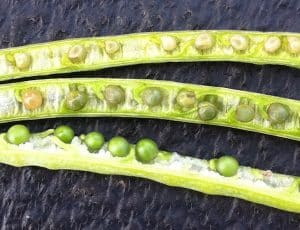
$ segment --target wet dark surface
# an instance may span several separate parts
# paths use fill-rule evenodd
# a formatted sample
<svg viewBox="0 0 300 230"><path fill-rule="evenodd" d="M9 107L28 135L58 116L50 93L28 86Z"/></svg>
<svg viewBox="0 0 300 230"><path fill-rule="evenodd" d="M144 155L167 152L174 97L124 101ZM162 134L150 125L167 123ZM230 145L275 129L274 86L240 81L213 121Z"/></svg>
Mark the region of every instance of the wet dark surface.
<svg viewBox="0 0 300 230"><path fill-rule="evenodd" d="M0 194L1 204L0 215L1 229L198 229L300 229L300 216L271 208L236 199L205 195L201 193L179 188L173 188L147 180L117 176L105 176L91 173L64 171L51 171L35 167L19 168L1 165L0 172ZM300 32L300 1L244 1L238 0L216 1L155 1L151 0L143 1L75 1L1 0L0 5L0 48L74 37L80 37L119 34L146 31L197 29L240 29L270 31L289 31ZM209 158L225 153L235 155L243 165L296 175L300 176L300 146L298 142L260 134L226 128L188 124L158 120L109 118L101 118L81 119L69 118L24 122L35 132L62 124L72 125L78 134L94 130L102 131L108 139L115 135L123 135L133 142L142 137L154 138L159 144L160 148L196 157ZM131 66L86 73L67 74L54 77L110 77L163 79L184 82L226 87L300 99L300 70L277 66L259 66L247 64L224 63L181 63ZM12 124L3 124L0 131L4 131Z"/></svg>

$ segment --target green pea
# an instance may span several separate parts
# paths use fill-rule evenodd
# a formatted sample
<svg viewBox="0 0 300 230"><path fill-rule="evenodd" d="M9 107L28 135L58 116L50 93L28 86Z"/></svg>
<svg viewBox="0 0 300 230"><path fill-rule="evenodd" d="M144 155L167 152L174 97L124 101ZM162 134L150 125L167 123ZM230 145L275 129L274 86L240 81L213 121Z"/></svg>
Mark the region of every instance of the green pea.
<svg viewBox="0 0 300 230"><path fill-rule="evenodd" d="M236 111L235 116L238 121L243 122L249 122L253 120L255 115L255 111L253 107L248 105L242 104L243 105L238 105Z"/></svg>
<svg viewBox="0 0 300 230"><path fill-rule="evenodd" d="M73 139L75 134L74 133L73 129L70 127L66 125L60 125L62 126L58 126L54 131L54 136L55 136L61 140L62 142L67 143L71 143Z"/></svg>
<svg viewBox="0 0 300 230"><path fill-rule="evenodd" d="M216 106L208 102L201 102L199 105L198 112L200 119L206 121L214 119L217 115L218 112Z"/></svg>
<svg viewBox="0 0 300 230"><path fill-rule="evenodd" d="M267 113L271 122L278 123L282 123L286 121L290 115L289 108L289 107L283 104L279 103L273 103L268 106Z"/></svg>
<svg viewBox="0 0 300 230"><path fill-rule="evenodd" d="M176 101L179 106L187 108L191 108L195 105L196 101L196 96L194 92L189 90L182 90L177 94Z"/></svg>
<svg viewBox="0 0 300 230"><path fill-rule="evenodd" d="M84 138L84 142L88 148L89 151L92 152L96 152L101 149L105 141L104 138L103 134L102 134L99 132L94 131L87 134Z"/></svg>
<svg viewBox="0 0 300 230"><path fill-rule="evenodd" d="M136 159L141 162L144 163L149 163L154 160L157 156L159 151L157 144L152 140L147 138L145 138L138 141L135 147L135 151Z"/></svg>
<svg viewBox="0 0 300 230"><path fill-rule="evenodd" d="M86 92L84 92L76 90L73 90L69 92L66 97L66 105L67 109L75 111L77 111L81 109L86 105L88 100L88 96Z"/></svg>
<svg viewBox="0 0 300 230"><path fill-rule="evenodd" d="M126 139L120 136L116 136L111 139L108 144L108 149L114 157L115 156L120 157L124 157L128 155L130 151L130 145Z"/></svg>
<svg viewBox="0 0 300 230"><path fill-rule="evenodd" d="M234 157L230 156L223 156L219 158L216 163L216 169L219 174L226 177L230 177L236 175L239 167L239 163L238 162Z"/></svg>
<svg viewBox="0 0 300 230"><path fill-rule="evenodd" d="M146 89L145 89L142 94L142 99L145 104L149 106L156 106L161 104L163 99L163 93L160 88L156 87L150 87Z"/></svg>
<svg viewBox="0 0 300 230"><path fill-rule="evenodd" d="M117 85L110 85L106 87L104 91L104 97L107 102L112 105L117 105L124 102L125 100L125 93L124 89Z"/></svg>
<svg viewBox="0 0 300 230"><path fill-rule="evenodd" d="M22 125L15 125L11 127L10 127L7 132L6 134L6 138L9 143L18 145L26 142L29 140L31 135L29 130L26 126Z"/></svg>

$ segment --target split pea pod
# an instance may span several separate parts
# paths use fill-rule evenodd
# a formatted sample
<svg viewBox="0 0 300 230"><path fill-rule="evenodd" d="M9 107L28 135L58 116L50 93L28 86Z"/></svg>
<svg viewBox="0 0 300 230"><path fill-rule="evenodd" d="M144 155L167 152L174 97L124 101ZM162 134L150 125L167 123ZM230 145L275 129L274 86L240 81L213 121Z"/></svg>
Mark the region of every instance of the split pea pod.
<svg viewBox="0 0 300 230"><path fill-rule="evenodd" d="M187 188L208 194L234 197L292 212L300 213L300 177L274 173L269 170L261 170L243 166L232 156L223 156L217 159L206 160L180 155L174 152L162 151L153 140L146 138L140 139L135 145L131 144L123 137L114 137L106 142L104 136L99 131L94 131L85 135L76 136L71 128L67 126L61 126L39 133L31 133L27 127L20 125L14 125L5 133L0 134L0 162L18 167L29 166L38 166L50 169L65 169L86 171L103 174L124 175L144 178L156 181L171 186Z"/></svg>
<svg viewBox="0 0 300 230"><path fill-rule="evenodd" d="M300 101L255 93L223 88L156 80L120 79L94 78L96 79L55 79L31 81L0 85L0 122L5 122L22 120L61 117L91 117L112 116L146 118L153 118L230 127L278 136L300 141Z"/></svg>
<svg viewBox="0 0 300 230"><path fill-rule="evenodd" d="M231 30L204 30L202 31L179 31L140 33L101 37L77 38L37 44L5 49L0 50L0 80L6 80L25 77L71 72L101 69L110 67L149 63L176 62L209 61L230 61L251 63L258 64L277 64L300 68L300 33L274 32L263 32Z"/></svg>

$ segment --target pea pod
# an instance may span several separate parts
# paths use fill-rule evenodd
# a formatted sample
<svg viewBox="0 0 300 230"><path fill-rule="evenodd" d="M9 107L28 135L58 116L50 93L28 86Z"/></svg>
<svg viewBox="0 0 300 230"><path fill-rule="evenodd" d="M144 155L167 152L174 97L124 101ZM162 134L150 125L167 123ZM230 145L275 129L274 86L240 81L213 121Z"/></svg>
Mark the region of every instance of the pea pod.
<svg viewBox="0 0 300 230"><path fill-rule="evenodd" d="M262 170L241 166L233 156L223 156L218 159L213 159L209 161L195 158L182 156L176 153L159 150L156 143L148 139L142 139L135 145L129 144L126 139L117 137L117 139L113 138L107 143L101 144L100 149L94 149L90 150L90 144L86 142L77 136L74 136L70 144L60 140L52 130L43 132L49 134L44 136L32 134L30 139L18 145L7 141L5 133L0 134L0 162L18 167L29 166L38 166L50 169L62 169L86 171L103 174L124 175L144 178L156 181L170 186L174 186L186 188L209 194L234 197L280 209L291 212L300 213L300 177L286 175L273 173L269 170ZM15 129L13 125L8 132Z"/></svg>
<svg viewBox="0 0 300 230"><path fill-rule="evenodd" d="M109 67L148 63L175 62L210 61L229 61L244 62L258 64L277 64L300 68L300 33L274 32L263 32L231 30L206 30L204 31L180 31L139 33L114 36L70 39L5 49L0 50L0 80L6 80L24 77L37 76L61 73L101 69Z"/></svg>
<svg viewBox="0 0 300 230"><path fill-rule="evenodd" d="M249 92L240 91L231 89L155 80L119 79L97 78L95 79L55 79L31 81L10 84L0 85L0 122L6 122L19 120L64 117L81 117L111 116L164 119L201 124L206 124L230 127L278 136L300 141L300 101ZM19 94L27 89L34 89L40 93L43 102L38 109L32 110L30 102L35 104L35 100L26 100L26 93L20 101ZM24 106L25 100L28 106Z"/></svg>

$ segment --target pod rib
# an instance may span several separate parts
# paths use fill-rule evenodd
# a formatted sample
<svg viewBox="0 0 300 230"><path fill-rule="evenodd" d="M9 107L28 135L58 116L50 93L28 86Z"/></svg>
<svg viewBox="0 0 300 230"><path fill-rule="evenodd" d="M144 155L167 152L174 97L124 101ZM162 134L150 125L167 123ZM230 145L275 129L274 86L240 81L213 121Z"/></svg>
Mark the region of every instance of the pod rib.
<svg viewBox="0 0 300 230"><path fill-rule="evenodd" d="M54 79L31 81L0 85L0 122L41 119L46 118L69 117L123 117L152 118L229 127L272 135L300 141L300 124L299 120L300 104L299 100L294 100L255 93L209 86L205 86L156 80L118 79L109 79L98 78L94 79ZM37 98L31 94L22 92L33 92L40 91L43 97L43 101L41 106L32 110L23 105L30 102L34 105L40 105L40 97ZM111 91L104 91L109 86L119 86L110 88L120 90L117 96ZM182 108L181 104L195 103L192 107ZM175 101L180 93L180 104ZM214 112L214 117L207 117L210 112ZM245 105L250 106L252 110L244 109ZM29 99L24 99L24 95L29 95ZM185 95L182 90L190 91ZM116 101L121 104L109 104ZM32 103L38 99L39 104ZM160 104L145 104L154 102ZM74 99L78 100L73 106ZM275 124L276 119L281 122ZM81 92L75 88L81 88ZM239 110L237 115L238 105Z"/></svg>
<svg viewBox="0 0 300 230"><path fill-rule="evenodd" d="M300 213L300 194L299 190L300 182L300 178L281 174L272 174L277 185L265 183L262 179L267 171L264 171L241 166L237 175L232 177L224 177L209 169L207 161L195 158L181 156L176 153L172 153L160 151L158 155L158 160L149 164L143 164L134 159L135 152L134 145L131 145L131 150L129 155L125 157L118 157L108 156L107 152L89 153L71 144L58 143L58 138L54 141L64 148L52 152L45 151L42 147L36 150L28 149L23 146L19 146L8 144L4 139L4 133L0 137L1 148L0 149L0 162L17 167L30 166L37 166L55 170L62 169L86 171L103 174L121 175L139 177L148 179L172 186L187 188L208 194L235 197L257 203L292 212ZM171 166L175 162L176 165Z"/></svg>
<svg viewBox="0 0 300 230"><path fill-rule="evenodd" d="M0 50L0 81L25 77L101 69L111 67L148 63L177 62L210 61L230 61L251 63L258 64L277 64L300 68L300 36L298 33L276 32L264 32L229 30L206 30L204 31L181 31L159 32L139 33L102 37L76 38L4 49ZM275 40L278 43L271 42Z"/></svg>

